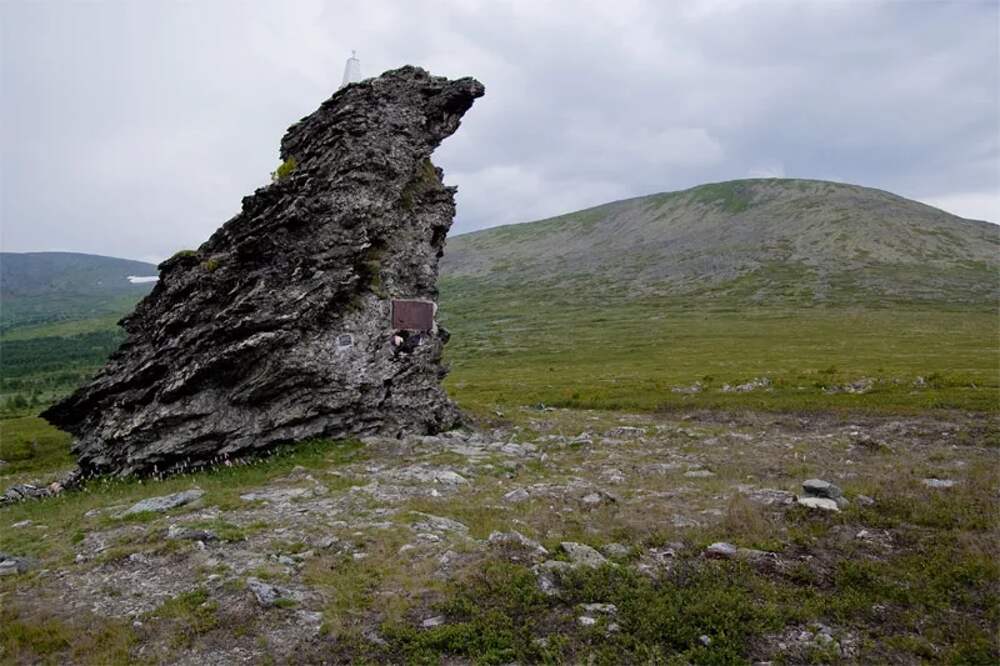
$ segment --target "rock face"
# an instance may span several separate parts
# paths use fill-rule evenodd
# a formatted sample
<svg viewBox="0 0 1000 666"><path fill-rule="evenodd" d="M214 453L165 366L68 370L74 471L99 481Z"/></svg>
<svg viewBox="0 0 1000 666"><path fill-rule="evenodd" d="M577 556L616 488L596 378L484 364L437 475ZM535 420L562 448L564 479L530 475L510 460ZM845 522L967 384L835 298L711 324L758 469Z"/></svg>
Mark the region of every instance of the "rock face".
<svg viewBox="0 0 1000 666"><path fill-rule="evenodd" d="M446 80L411 66L342 89L286 132L279 151L284 162L273 183L244 198L241 212L215 232L197 251L181 252L160 265L160 280L151 294L121 323L129 336L91 383L42 414L50 423L75 435L73 449L85 474L163 474L268 449L305 438L401 432L432 433L452 428L461 417L439 385L446 372L440 358L448 333L433 322L433 306L417 303L407 311L410 322L431 316L420 328L392 328L394 300L434 302L439 262L454 213L454 188L442 185L442 173L428 159L435 148L458 128L462 116L485 90L475 79Z"/></svg>

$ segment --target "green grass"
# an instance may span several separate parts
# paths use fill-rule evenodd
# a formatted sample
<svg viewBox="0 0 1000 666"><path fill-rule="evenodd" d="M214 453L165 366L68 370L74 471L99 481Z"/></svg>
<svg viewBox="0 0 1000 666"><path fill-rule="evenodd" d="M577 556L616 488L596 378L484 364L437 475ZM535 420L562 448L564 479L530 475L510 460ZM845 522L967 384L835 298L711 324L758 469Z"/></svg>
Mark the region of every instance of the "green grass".
<svg viewBox="0 0 1000 666"><path fill-rule="evenodd" d="M15 603L0 604L0 658L4 663L60 665L69 663L106 666L134 664L129 652L137 640L133 629L124 622L103 618L91 617L85 613L78 615L76 623L72 624L48 615L42 616L20 610Z"/></svg>
<svg viewBox="0 0 1000 666"><path fill-rule="evenodd" d="M812 583L766 574L740 563L681 560L667 576L651 578L625 566L574 571L562 577L562 594L550 598L539 592L534 575L523 565L500 562L487 563L468 578L453 584L436 610L446 615L447 624L427 630L393 624L383 627L394 654L410 663L438 663L442 655L467 657L478 663L585 663L748 664L757 646L786 627L821 622L860 633L859 647L863 663L892 663L903 654L920 655L928 639L937 647L938 663L991 664L999 655L989 629L996 626L1000 570L985 550L967 547L943 537L924 538L917 552L881 560L840 560L828 580ZM576 621L578 603L613 603L619 611L613 618L600 618L595 628L581 628ZM828 663L831 655L813 646L799 657L806 663ZM617 623L617 631L607 631L611 621Z"/></svg>
<svg viewBox="0 0 1000 666"><path fill-rule="evenodd" d="M34 474L49 474L56 470L73 468L75 461L69 452L70 436L36 417L22 417L0 420L0 459L7 462L0 470L0 479L8 484L17 480L30 478Z"/></svg>
<svg viewBox="0 0 1000 666"><path fill-rule="evenodd" d="M950 409L997 411L1000 401L997 313L987 309L903 306L816 308L714 306L668 299L632 301L611 297L604 304L572 291L505 292L469 282L443 281L440 316L453 335L445 353L453 368L445 386L462 406L478 411L538 403L562 407L651 411L684 408L859 411L884 413ZM739 384L757 377L769 377L773 389L741 393L722 393L723 384ZM876 380L872 390L862 395L834 391L835 387L863 378ZM690 386L700 381L706 389L696 394L676 393L671 388ZM918 378L934 378L923 386L914 386Z"/></svg>

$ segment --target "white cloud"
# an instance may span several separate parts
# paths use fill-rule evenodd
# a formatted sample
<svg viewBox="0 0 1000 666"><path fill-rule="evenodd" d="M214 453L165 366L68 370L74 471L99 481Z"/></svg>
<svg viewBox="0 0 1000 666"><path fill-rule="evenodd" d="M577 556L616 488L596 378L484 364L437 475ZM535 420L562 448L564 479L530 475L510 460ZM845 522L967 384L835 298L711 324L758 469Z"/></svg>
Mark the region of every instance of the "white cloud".
<svg viewBox="0 0 1000 666"><path fill-rule="evenodd" d="M847 181L905 194L933 193L923 199L970 217L999 219L994 191L1000 155L1000 6L990 3L804 2L622 0L614 3L450 0L368 0L362 3L325 0L196 3L110 0L100 3L0 3L0 88L4 93L0 116L3 246L11 250L64 249L153 258L200 243L239 208L240 198L268 179L284 128L311 111L337 87L349 50L358 49L365 77L409 62L449 76L474 75L486 84L486 93L434 157L450 182L460 185L455 233L575 210L609 200L752 175L837 175Z"/></svg>
<svg viewBox="0 0 1000 666"><path fill-rule="evenodd" d="M949 194L940 196L923 198L918 200L929 205L962 217L987 221L1000 224L1000 190L992 192L977 192Z"/></svg>

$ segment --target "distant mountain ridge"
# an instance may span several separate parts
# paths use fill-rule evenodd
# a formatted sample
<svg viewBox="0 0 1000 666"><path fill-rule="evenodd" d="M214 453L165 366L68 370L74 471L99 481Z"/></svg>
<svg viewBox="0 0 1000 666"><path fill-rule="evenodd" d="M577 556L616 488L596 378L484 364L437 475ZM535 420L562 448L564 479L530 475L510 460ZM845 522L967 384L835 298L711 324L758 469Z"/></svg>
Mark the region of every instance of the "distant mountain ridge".
<svg viewBox="0 0 1000 666"><path fill-rule="evenodd" d="M630 296L662 295L722 299L750 302L847 303L882 301L981 303L997 301L1000 248L1000 227L987 222L968 220L888 192L835 182L789 179L755 179L724 182L615 202L535 222L504 226L449 238L441 273L452 283L471 281L483 288L551 287Z"/></svg>
<svg viewBox="0 0 1000 666"><path fill-rule="evenodd" d="M0 298L6 299L46 295L76 295L85 296L147 293L150 285L134 284L128 281L128 276L155 276L159 274L156 265L144 262L82 253L60 252L40 252L22 253L0 252Z"/></svg>
<svg viewBox="0 0 1000 666"><path fill-rule="evenodd" d="M116 317L131 309L137 300L149 292L153 285L147 282L134 284L127 280L129 276L157 276L159 272L156 266L145 262L79 253L59 252L43 252L21 253L1 252L0 257L0 332L5 333L17 328L97 317Z"/></svg>

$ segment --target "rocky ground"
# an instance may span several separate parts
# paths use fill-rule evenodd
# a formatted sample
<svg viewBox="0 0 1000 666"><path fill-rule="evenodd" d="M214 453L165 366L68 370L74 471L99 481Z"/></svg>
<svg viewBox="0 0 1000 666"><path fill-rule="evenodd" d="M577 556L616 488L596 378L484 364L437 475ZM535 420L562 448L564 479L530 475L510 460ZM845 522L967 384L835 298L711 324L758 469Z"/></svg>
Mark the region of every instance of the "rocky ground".
<svg viewBox="0 0 1000 666"><path fill-rule="evenodd" d="M390 662L658 661L665 663L988 663L996 657L996 420L964 415L895 418L699 413L656 416L527 408L470 432L318 445L294 465L255 475L233 472L226 488L207 472L124 490L119 484L0 509L6 559L0 563L5 663L113 661L180 664Z"/></svg>

